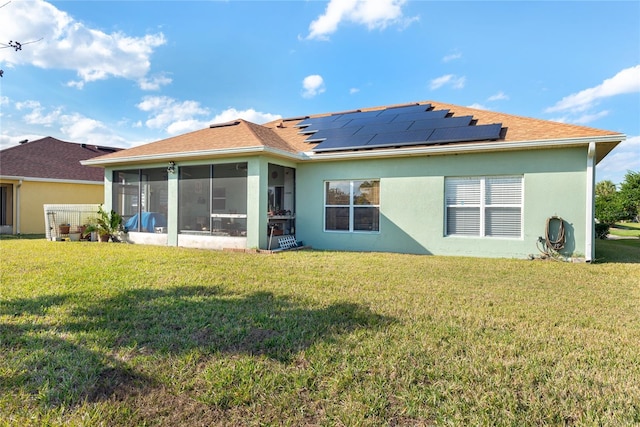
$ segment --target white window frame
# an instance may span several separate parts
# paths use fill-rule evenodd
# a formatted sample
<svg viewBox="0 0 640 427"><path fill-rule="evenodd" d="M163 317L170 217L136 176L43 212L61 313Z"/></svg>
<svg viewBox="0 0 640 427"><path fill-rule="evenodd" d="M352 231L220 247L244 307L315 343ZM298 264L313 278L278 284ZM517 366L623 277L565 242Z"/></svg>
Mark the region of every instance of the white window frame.
<svg viewBox="0 0 640 427"><path fill-rule="evenodd" d="M506 175L504 176L476 176L454 177L445 177L445 202L444 235L448 237L463 237L495 239L522 239L524 230L524 177L521 175ZM487 222L488 212L493 209L519 209L519 235L493 235L487 234ZM467 233L454 233L449 230L449 213L450 209L459 209L468 208L477 209L479 213L479 229L477 234ZM517 179L519 182L519 194L514 194L500 193L496 194L496 198L507 199L500 202L490 202L487 197L487 184L491 181L498 181L503 180L506 184L512 183ZM453 195L449 193L450 183L452 187L456 182L460 183L466 181L479 181L479 188L476 197L473 197L473 191L468 193L470 196L465 199L464 194L456 199L463 199L461 200L453 200Z"/></svg>
<svg viewBox="0 0 640 427"><path fill-rule="evenodd" d="M378 198L378 204L362 205L354 204L354 183L363 181L376 182L378 183L378 188L380 188L380 178L375 179L343 179L327 180L323 181L323 197L324 201L323 206L323 231L331 233L358 233L375 234L380 233L380 195ZM378 212L378 230L354 230L354 224L355 214L354 210L361 208L377 208ZM339 182L349 182L349 205L337 205L327 204L327 183L336 183ZM327 208L348 208L349 212L349 230L341 230L327 229Z"/></svg>

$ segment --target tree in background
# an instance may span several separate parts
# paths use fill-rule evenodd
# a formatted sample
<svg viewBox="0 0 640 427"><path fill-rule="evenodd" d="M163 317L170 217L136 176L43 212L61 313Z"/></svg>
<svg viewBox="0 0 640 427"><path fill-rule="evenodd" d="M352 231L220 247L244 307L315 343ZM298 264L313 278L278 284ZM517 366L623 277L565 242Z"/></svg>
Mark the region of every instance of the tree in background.
<svg viewBox="0 0 640 427"><path fill-rule="evenodd" d="M608 233L610 226L618 222L628 220L633 221L637 221L640 214L640 172L634 171L628 171L622 184L621 184L619 192L611 181L606 180L597 183L595 189L595 215L598 222L596 225L596 236L603 239Z"/></svg>
<svg viewBox="0 0 640 427"><path fill-rule="evenodd" d="M618 193L623 201L621 201L623 212L623 219L638 222L640 219L640 171L628 171Z"/></svg>
<svg viewBox="0 0 640 427"><path fill-rule="evenodd" d="M615 184L612 181L608 180L604 180L597 183L595 188L595 192L596 196L604 196L606 197L611 195L617 191Z"/></svg>

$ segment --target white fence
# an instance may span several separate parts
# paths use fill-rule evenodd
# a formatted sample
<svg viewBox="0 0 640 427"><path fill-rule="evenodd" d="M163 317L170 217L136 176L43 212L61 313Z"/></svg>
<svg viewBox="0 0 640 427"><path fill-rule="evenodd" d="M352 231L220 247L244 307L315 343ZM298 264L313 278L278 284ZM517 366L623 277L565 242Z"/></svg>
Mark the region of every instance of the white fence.
<svg viewBox="0 0 640 427"><path fill-rule="evenodd" d="M92 218L96 218L99 207L99 204L45 204L44 208L45 226L46 238L51 241L66 239L70 238L70 235L75 235L82 231L82 227L90 223Z"/></svg>

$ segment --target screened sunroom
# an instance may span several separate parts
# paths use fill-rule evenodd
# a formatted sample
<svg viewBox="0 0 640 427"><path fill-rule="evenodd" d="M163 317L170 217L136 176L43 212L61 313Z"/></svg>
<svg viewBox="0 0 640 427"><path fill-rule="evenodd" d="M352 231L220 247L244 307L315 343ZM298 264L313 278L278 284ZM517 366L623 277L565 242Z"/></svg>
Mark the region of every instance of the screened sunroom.
<svg viewBox="0 0 640 427"><path fill-rule="evenodd" d="M251 247L266 249L278 248L277 240L271 241L274 236L291 235L295 234L295 169L274 163L252 159L246 161L214 161L203 163L186 162L182 164L171 161L168 167L154 167L134 169L116 169L112 171L111 196L112 208L123 217L123 224L126 231L126 241L137 243L220 249L245 249ZM262 179L250 179L250 168L251 175Z"/></svg>

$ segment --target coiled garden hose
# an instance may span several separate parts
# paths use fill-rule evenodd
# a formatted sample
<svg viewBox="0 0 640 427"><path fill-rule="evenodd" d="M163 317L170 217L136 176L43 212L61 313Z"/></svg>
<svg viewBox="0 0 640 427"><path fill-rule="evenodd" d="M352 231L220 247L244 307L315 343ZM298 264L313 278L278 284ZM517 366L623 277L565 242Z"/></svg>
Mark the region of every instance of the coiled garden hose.
<svg viewBox="0 0 640 427"><path fill-rule="evenodd" d="M545 243L546 247L556 251L563 249L565 244L565 234L564 221L561 217L555 216L549 217L546 222L545 237ZM556 238L552 238L551 233L551 225L554 220L559 222Z"/></svg>

